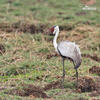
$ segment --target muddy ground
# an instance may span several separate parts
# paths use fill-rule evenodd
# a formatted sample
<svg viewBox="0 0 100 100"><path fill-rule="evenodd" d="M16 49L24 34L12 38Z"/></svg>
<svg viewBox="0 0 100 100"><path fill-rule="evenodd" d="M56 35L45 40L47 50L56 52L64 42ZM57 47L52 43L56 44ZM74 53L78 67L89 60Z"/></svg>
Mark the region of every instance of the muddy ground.
<svg viewBox="0 0 100 100"><path fill-rule="evenodd" d="M47 84L43 87L37 86L31 85L33 84L28 85L26 84L22 85L23 89L13 89L8 92L5 93L12 95L25 96L31 96L37 98L53 98L49 96L48 96L46 92L47 91L51 90L52 89L56 89L58 88L63 89L61 83L61 81L57 81L55 82L54 82ZM80 93L89 92L89 96L95 96L93 97L98 96L100 96L100 76L99 78L100 74L100 66L94 66L88 70L92 74L96 74L99 76L97 77L92 78L90 77L80 77L79 80L79 84L77 89L75 88L71 91ZM15 23L10 25L6 23L4 24L0 24L0 31L3 31L8 33L13 32L18 32L29 33L33 34L41 32L41 33L50 34L52 33L47 32L47 30L49 27L50 26L41 24L39 25L29 24L18 22L19 23ZM82 54L82 58L83 57L89 58L95 61L100 62L100 58L95 54L91 55L87 54ZM73 29L76 27L73 25L68 25L64 26L60 26L60 29L63 30L68 31ZM4 52L6 51L4 45L0 44L0 54L6 53ZM54 53L55 54L51 54L47 55L47 59L49 59L55 56L59 56L58 54ZM82 14L84 14L83 12Z"/></svg>
<svg viewBox="0 0 100 100"><path fill-rule="evenodd" d="M93 66L93 67L89 69L89 72L93 74L98 74L96 75L100 76L100 66Z"/></svg>
<svg viewBox="0 0 100 100"><path fill-rule="evenodd" d="M37 98L53 98L49 96L46 94L46 91L48 91L52 89L56 89L58 88L63 89L62 84L61 86L61 81L56 81L45 85L44 87L37 86L31 85L33 84L28 85L26 84L22 85L23 87L23 89L13 89L8 92L5 93L8 94L13 95L24 96L31 96ZM79 83L78 88L75 88L71 91L81 93L85 92L89 92L89 96L93 97L98 96L100 96L100 77L93 78L85 76L86 77L83 77L79 78Z"/></svg>
<svg viewBox="0 0 100 100"><path fill-rule="evenodd" d="M48 31L51 26L52 28L52 25L48 24L32 24L25 22L19 22L21 21L14 23L13 24L5 23L1 23L0 26L0 31L3 31L8 33L13 32L18 32L29 33L33 34L36 33L40 33L38 32L45 34L50 34L50 32ZM74 24L59 25L60 29L60 31L68 31L72 30L77 26L75 25L82 24L88 25L92 24L92 23L88 21L84 22L80 22L82 21L78 22ZM75 14L78 16L80 16L86 14L86 12L80 12Z"/></svg>
<svg viewBox="0 0 100 100"><path fill-rule="evenodd" d="M5 52L5 48L3 44L0 44L0 54L6 53Z"/></svg>
<svg viewBox="0 0 100 100"><path fill-rule="evenodd" d="M40 33L38 32L46 34L50 34L50 32L48 31L50 27L49 26L48 24L36 24L38 25L34 24L31 24L19 22L11 24L5 23L0 24L0 31L3 31L8 33L13 32L18 32L29 33L33 34L36 33ZM65 25L67 26L63 25L65 26L60 26L60 30L72 30L74 27L74 25Z"/></svg>
<svg viewBox="0 0 100 100"><path fill-rule="evenodd" d="M100 62L100 58L95 54L89 55L91 54L82 54L82 57L89 58L92 60L99 62ZM47 55L47 59L49 59L56 56L60 56L56 53L52 53L54 54L49 54Z"/></svg>
<svg viewBox="0 0 100 100"><path fill-rule="evenodd" d="M34 24L22 23L23 22L19 22L11 24L5 23L0 24L0 31L3 31L8 33L13 32L18 32L31 33L32 34L42 32L43 33L47 25L40 24L39 26Z"/></svg>

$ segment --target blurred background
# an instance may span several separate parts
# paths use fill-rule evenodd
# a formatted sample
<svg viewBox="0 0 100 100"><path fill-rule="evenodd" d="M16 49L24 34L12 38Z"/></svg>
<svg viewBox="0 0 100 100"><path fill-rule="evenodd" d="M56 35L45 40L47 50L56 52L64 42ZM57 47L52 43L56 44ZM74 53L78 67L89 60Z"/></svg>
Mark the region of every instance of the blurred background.
<svg viewBox="0 0 100 100"><path fill-rule="evenodd" d="M98 0L97 1L95 0L70 0L70 2L67 0L61 0L63 1L57 0L53 0L55 1L49 0L28 0L1 0L0 3L0 21L2 22L6 21L7 22L16 22L21 20L26 20L33 23L40 23L38 22L45 23L62 24L73 23L77 22L82 21L84 22L89 21L92 23L99 23L99 14L97 13L100 13L99 6L100 4ZM89 5L91 7L96 7L97 10L95 11L83 11L82 9L85 5Z"/></svg>

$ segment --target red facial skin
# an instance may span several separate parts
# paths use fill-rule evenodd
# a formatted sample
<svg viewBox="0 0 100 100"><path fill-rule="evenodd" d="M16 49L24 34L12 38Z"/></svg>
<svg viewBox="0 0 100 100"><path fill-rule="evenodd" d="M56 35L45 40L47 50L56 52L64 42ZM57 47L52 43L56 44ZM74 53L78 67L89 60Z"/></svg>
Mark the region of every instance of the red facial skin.
<svg viewBox="0 0 100 100"><path fill-rule="evenodd" d="M52 32L53 34L54 28L53 26L51 29L50 27L50 32Z"/></svg>

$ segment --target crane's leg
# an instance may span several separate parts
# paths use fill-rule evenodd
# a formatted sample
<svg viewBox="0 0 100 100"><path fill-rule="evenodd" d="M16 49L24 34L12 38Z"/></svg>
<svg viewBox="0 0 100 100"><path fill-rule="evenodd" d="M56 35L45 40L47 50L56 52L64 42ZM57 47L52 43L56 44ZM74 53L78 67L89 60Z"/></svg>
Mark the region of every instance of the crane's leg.
<svg viewBox="0 0 100 100"><path fill-rule="evenodd" d="M76 66L73 60L74 68L76 70L76 74L77 82L77 89L78 87L78 72L77 68L74 67Z"/></svg>
<svg viewBox="0 0 100 100"><path fill-rule="evenodd" d="M63 77L62 83L64 83L65 74L64 63L64 58L62 58L63 64L63 74L62 79Z"/></svg>
<svg viewBox="0 0 100 100"><path fill-rule="evenodd" d="M75 71L76 69L76 73L77 83L77 89L78 87L78 72L76 68Z"/></svg>

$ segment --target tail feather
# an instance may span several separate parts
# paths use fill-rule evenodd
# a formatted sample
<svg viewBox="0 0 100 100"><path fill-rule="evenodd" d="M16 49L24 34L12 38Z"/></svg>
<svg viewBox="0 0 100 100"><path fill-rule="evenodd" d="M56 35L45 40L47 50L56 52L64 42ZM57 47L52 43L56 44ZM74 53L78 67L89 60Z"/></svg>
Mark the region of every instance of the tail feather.
<svg viewBox="0 0 100 100"><path fill-rule="evenodd" d="M80 67L78 66L80 66L82 61L81 54L79 47L76 45L75 52L74 50L75 54L75 59L74 57L75 67L74 68L76 69Z"/></svg>

